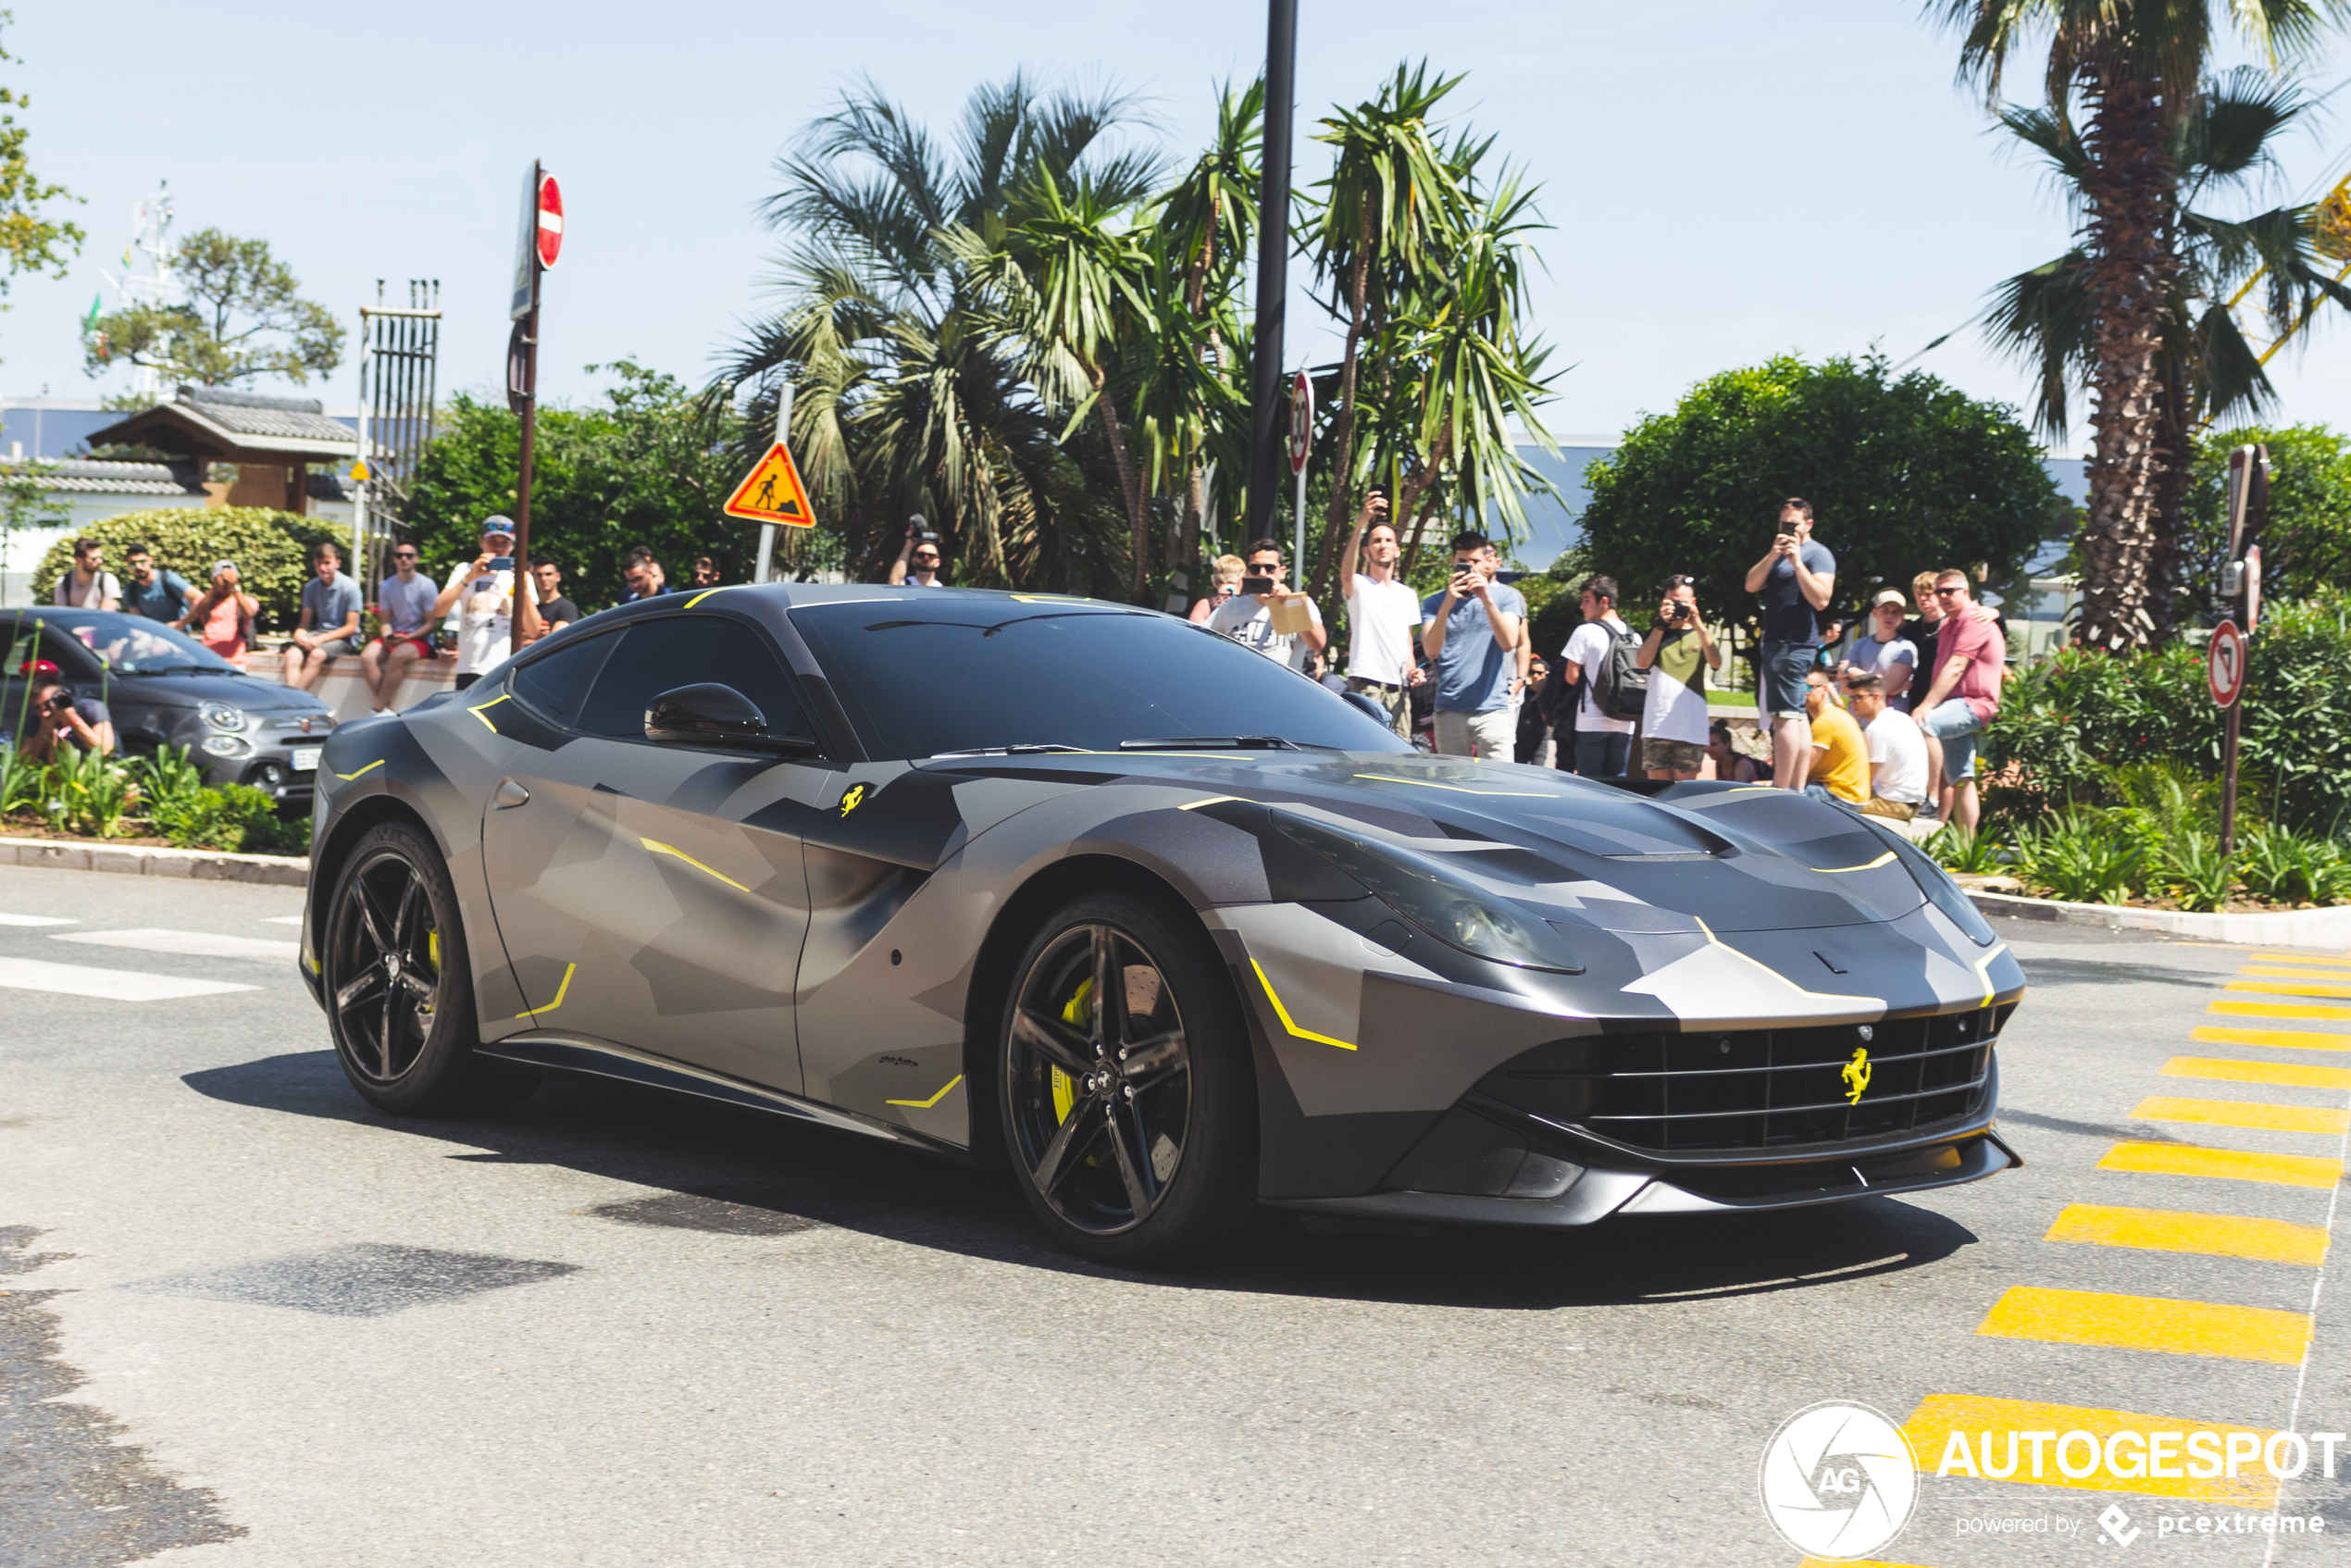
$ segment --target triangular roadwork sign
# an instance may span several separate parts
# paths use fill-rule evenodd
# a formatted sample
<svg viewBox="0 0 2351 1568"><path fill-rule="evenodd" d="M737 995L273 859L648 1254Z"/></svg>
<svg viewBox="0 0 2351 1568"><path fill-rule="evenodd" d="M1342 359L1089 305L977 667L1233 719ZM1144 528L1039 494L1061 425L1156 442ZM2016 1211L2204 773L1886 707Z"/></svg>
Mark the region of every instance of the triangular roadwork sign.
<svg viewBox="0 0 2351 1568"><path fill-rule="evenodd" d="M777 442L748 475L722 509L727 515L768 523L807 528L815 526L815 519L802 481L785 445Z"/></svg>

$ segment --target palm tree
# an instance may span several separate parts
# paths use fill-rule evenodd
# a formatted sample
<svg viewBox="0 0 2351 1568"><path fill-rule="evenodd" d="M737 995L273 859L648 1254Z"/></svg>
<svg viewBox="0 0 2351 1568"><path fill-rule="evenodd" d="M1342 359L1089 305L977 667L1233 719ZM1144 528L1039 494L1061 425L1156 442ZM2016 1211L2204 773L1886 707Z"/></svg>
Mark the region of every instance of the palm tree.
<svg viewBox="0 0 2351 1568"><path fill-rule="evenodd" d="M2157 374L2163 392L2159 442L2170 461L2158 478L2156 545L2148 574L2146 609L2157 637L2169 637L2179 619L2184 498L2195 440L2214 421L2259 417L2275 406L2275 392L2258 351L2246 340L2231 306L2255 286L2273 340L2283 336L2326 298L2351 306L2351 292L2333 279L2320 245L2315 205L2287 205L2240 220L2216 217L2199 205L2209 196L2237 193L2275 171L2274 142L2310 114L2314 106L2295 84L2244 67L2204 84L2188 114L2171 127L2168 156L2179 178L2176 249L2180 263L2162 304ZM2037 429L2055 441L2067 432L2070 396L2096 364L2088 253L2079 244L2061 256L2007 280L1996 289L1985 319L1993 342L2034 372L2032 417ZM2065 102L2038 108L2006 107L2002 126L2041 157L2079 212L2087 158Z"/></svg>
<svg viewBox="0 0 2351 1568"><path fill-rule="evenodd" d="M1929 0L1929 8L1961 34L1960 73L1980 82L1996 105L2006 63L2029 34L2049 34L2045 77L2047 101L2062 105L2077 93L2087 116L2082 133L2083 289L2088 315L2093 455L2088 466L2089 514L2084 535L2083 641L2111 650L2146 645L2157 630L2152 601L2163 469L2185 455L2165 451L2167 391L2159 364L2166 310L2183 264L2177 251L2179 172L2172 159L2175 132L2190 113L2215 39L2213 8L2206 0ZM2312 44L2332 0L2230 0L2233 26L2272 64Z"/></svg>

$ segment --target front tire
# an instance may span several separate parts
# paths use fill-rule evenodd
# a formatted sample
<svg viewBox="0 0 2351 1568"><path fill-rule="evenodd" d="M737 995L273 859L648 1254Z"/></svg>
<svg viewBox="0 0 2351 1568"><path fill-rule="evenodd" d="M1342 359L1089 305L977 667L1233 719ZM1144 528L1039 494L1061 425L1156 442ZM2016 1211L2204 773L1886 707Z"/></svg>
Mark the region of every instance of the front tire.
<svg viewBox="0 0 2351 1568"><path fill-rule="evenodd" d="M997 1068L1001 1129L1024 1197L1062 1246L1098 1261L1130 1266L1158 1266L1211 1251L1238 1237L1255 1201L1257 1151L1254 1077L1245 1024L1214 946L1189 914L1120 893L1079 897L1044 923L1021 958L1000 1029Z"/></svg>
<svg viewBox="0 0 2351 1568"><path fill-rule="evenodd" d="M355 1090L376 1109L399 1115L484 1109L514 1102L531 1091L535 1079L474 1054L478 1038L467 949L454 887L438 850L416 827L387 822L366 832L343 862L327 914L321 969L330 1029L339 1062Z"/></svg>

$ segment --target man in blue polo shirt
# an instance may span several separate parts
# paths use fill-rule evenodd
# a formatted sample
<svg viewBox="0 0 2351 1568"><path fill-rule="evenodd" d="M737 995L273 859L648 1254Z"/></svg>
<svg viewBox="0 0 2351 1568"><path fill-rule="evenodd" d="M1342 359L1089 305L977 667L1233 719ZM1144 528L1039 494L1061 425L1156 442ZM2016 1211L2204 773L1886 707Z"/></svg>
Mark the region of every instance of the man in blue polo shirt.
<svg viewBox="0 0 2351 1568"><path fill-rule="evenodd" d="M1808 678L1821 641L1817 615L1831 604L1836 566L1834 554L1812 540L1813 508L1801 497L1788 497L1780 509L1778 532L1770 550L1747 573L1746 589L1762 599L1759 709L1773 736L1774 787L1800 791L1807 782L1813 752L1811 727L1807 711Z"/></svg>
<svg viewBox="0 0 2351 1568"><path fill-rule="evenodd" d="M1509 762L1514 757L1516 717L1510 705L1510 684L1525 611L1524 600L1513 588L1491 580L1499 560L1485 534L1464 530L1452 539L1453 576L1442 592L1429 596L1423 604L1423 648L1436 668L1436 740L1438 753Z"/></svg>

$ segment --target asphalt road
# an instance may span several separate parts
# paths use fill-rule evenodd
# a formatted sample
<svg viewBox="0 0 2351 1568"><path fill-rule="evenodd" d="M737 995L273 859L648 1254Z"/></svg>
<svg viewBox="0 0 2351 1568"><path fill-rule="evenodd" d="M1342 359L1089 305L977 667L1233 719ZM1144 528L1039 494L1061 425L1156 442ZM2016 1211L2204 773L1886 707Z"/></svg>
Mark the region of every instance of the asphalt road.
<svg viewBox="0 0 2351 1568"><path fill-rule="evenodd" d="M378 1117L346 1089L291 962L295 890L0 867L0 1564L659 1565L1009 1562L1796 1564L1758 1502L1758 1460L1780 1422L1815 1400L1859 1400L1918 1427L1937 1414L2078 1424L2109 1412L2307 1432L2351 1428L2351 1299L2327 1254L2351 1077L2351 963L2266 962L2252 951L2005 923L2034 986L2003 1043L2004 1128L2028 1166L1957 1190L1770 1215L1613 1223L1572 1235L1311 1236L1272 1216L1239 1256L1202 1275L1154 1278L1083 1266L1041 1247L1009 1184L857 1139L596 1086L556 1085L496 1118L415 1123ZM2351 1462L2284 1484L2279 1512L2325 1521L2325 1536L2158 1536L2155 1503L2086 1487L1926 1477L1915 1518L1882 1558L1914 1564L2351 1562ZM2127 1549L2100 1539L2095 1514L2119 1501L2143 1531ZM2270 1516L2262 1497L2196 1509L2225 1520Z"/></svg>

